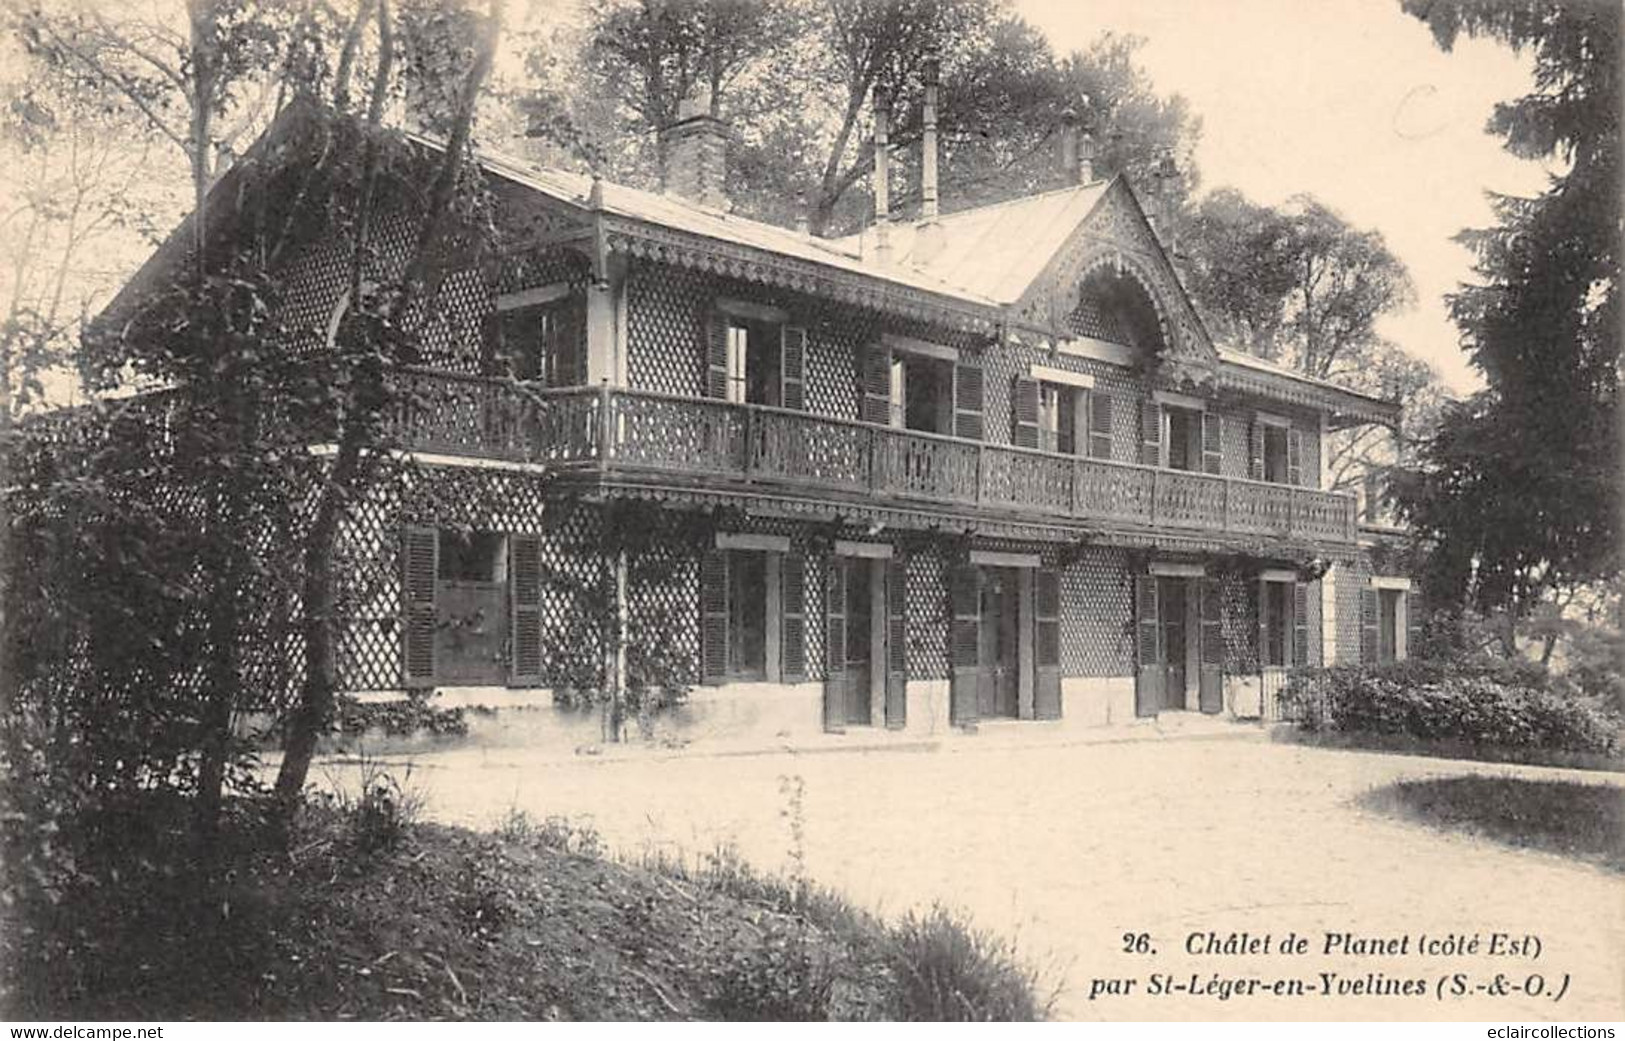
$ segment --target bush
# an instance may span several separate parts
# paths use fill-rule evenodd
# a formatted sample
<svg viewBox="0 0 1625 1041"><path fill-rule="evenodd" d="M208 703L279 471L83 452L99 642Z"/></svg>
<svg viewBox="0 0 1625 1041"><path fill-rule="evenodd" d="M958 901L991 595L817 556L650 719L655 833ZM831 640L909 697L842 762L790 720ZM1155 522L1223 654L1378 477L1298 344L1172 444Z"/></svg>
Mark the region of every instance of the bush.
<svg viewBox="0 0 1625 1041"><path fill-rule="evenodd" d="M1621 720L1594 698L1588 697L1569 682L1527 662L1408 661L1380 666L1344 666L1296 671L1281 694L1283 717L1297 721L1305 730L1399 736L1425 741L1456 741L1514 749L1535 749L1618 757L1621 753Z"/></svg>
<svg viewBox="0 0 1625 1041"><path fill-rule="evenodd" d="M802 922L777 920L764 923L757 942L733 946L709 967L710 988L705 1002L710 1011L723 1019L767 1021L829 1021L837 975L831 954L812 929Z"/></svg>
<svg viewBox="0 0 1625 1041"><path fill-rule="evenodd" d="M911 1021L965 1021L988 1022L1031 1021L1046 1018L1050 1003L1040 1003L1037 974L1019 962L1011 945L959 922L939 905L923 915L909 914L893 928L888 944L888 962L898 984L899 1018Z"/></svg>
<svg viewBox="0 0 1625 1041"><path fill-rule="evenodd" d="M463 707L443 708L430 705L422 693L413 693L402 699L372 702L361 702L351 695L339 695L336 716L336 730L348 737L359 736L370 730L376 730L393 737L403 737L422 733L438 737L458 737L467 735L468 725Z"/></svg>

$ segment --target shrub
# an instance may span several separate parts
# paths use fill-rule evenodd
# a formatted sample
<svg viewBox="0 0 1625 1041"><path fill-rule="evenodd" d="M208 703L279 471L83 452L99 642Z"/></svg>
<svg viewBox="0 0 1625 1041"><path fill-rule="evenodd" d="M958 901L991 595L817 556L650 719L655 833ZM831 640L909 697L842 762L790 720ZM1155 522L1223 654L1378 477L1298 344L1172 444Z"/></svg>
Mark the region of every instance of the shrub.
<svg viewBox="0 0 1625 1041"><path fill-rule="evenodd" d="M409 764L400 778L375 760L363 756L359 762L357 782L354 791L335 781L324 800L343 819L349 843L358 852L365 854L391 850L397 847L421 815L425 800L422 792L410 784L412 770Z"/></svg>
<svg viewBox="0 0 1625 1041"><path fill-rule="evenodd" d="M430 705L422 693L414 693L403 699L375 702L362 702L349 695L339 695L335 729L349 737L358 736L370 730L378 730L390 736L402 737L422 733L440 737L465 736L468 726L463 708L442 708Z"/></svg>
<svg viewBox="0 0 1625 1041"><path fill-rule="evenodd" d="M1341 666L1295 672L1281 694L1283 717L1295 720L1306 730L1399 736L1426 741L1459 741L1480 745L1616 756L1621 753L1621 721L1598 701L1583 694L1570 683L1529 662L1409 661L1380 666Z"/></svg>
<svg viewBox="0 0 1625 1041"><path fill-rule="evenodd" d="M1011 945L961 923L939 905L922 915L911 912L893 928L887 944L889 967L898 984L898 1018L913 1021L1035 1021L1046 1017L1052 1001L1040 1003L1038 975L1018 961Z"/></svg>
<svg viewBox="0 0 1625 1041"><path fill-rule="evenodd" d="M769 1021L828 1021L837 975L831 956L812 929L800 922L774 919L764 923L757 942L731 946L708 969L709 986L706 1001L709 1010L723 1019Z"/></svg>

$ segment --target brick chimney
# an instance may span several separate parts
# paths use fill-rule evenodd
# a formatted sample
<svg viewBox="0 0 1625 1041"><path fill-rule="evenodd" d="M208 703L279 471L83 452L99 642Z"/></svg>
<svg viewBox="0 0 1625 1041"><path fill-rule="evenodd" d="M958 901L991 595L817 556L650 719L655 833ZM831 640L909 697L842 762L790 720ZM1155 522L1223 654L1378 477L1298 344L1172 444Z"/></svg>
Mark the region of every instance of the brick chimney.
<svg viewBox="0 0 1625 1041"><path fill-rule="evenodd" d="M695 89L679 103L677 120L660 131L662 159L662 184L664 192L713 209L728 211L729 203L726 188L728 128L725 123L711 115L709 91L697 84Z"/></svg>

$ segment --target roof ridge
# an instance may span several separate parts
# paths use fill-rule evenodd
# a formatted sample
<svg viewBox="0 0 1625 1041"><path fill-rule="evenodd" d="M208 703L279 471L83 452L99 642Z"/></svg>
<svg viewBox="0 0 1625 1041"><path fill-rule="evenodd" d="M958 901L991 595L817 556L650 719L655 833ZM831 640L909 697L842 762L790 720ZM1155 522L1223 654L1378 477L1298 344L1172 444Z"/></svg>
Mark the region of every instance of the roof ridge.
<svg viewBox="0 0 1625 1041"><path fill-rule="evenodd" d="M941 219L1033 202L1038 200L1069 193L1076 193L1086 189L1109 185L1112 179L1104 178L1082 184L1073 185L1017 196L996 202L966 208L942 215Z"/></svg>
<svg viewBox="0 0 1625 1041"><path fill-rule="evenodd" d="M819 237L788 227L730 211L702 205L680 196L636 186L600 177L606 187L686 209L723 222L749 225L793 237L822 252L849 259L862 259L860 254L834 245L840 240ZM559 175L573 179L591 178L590 174L580 173L556 166L547 166L517 157L497 149L481 147L475 153L482 163L492 162L512 168L512 173L519 176L543 176Z"/></svg>

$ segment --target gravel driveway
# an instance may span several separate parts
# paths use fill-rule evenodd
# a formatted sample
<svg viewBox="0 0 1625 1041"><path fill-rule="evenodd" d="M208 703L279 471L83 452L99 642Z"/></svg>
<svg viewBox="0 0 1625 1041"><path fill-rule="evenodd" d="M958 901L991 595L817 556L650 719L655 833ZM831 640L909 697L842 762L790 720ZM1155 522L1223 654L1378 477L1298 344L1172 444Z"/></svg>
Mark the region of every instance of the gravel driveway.
<svg viewBox="0 0 1625 1041"><path fill-rule="evenodd" d="M1400 778L1510 772L1625 785L1625 777L1307 748L1252 739L1178 739L1025 747L963 739L939 750L530 761L522 749L463 749L415 756L412 776L436 819L489 828L511 808L592 820L610 847L632 854L657 847L701 854L728 842L761 868L784 868L792 848L789 789L800 785L805 867L812 878L884 912L940 901L968 912L977 924L1014 937L1024 955L1062 984L1059 1013L1073 1019L1377 1019L1568 1020L1625 1018L1625 881L1598 868L1462 836L1445 835L1365 811L1355 802L1362 792ZM1242 931L1253 937L1255 953L1194 955L1185 950L1190 934L1212 932L1217 944ZM1324 954L1325 933L1343 933L1405 953ZM1487 954L1496 932L1540 938L1540 956ZM1478 936L1477 954L1420 953L1419 944L1467 943ZM1278 950L1290 932L1308 940L1306 953L1284 956ZM1126 935L1142 933L1155 953L1125 953ZM1552 1002L1567 973L1567 994Z"/></svg>

